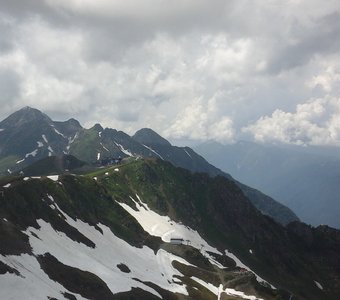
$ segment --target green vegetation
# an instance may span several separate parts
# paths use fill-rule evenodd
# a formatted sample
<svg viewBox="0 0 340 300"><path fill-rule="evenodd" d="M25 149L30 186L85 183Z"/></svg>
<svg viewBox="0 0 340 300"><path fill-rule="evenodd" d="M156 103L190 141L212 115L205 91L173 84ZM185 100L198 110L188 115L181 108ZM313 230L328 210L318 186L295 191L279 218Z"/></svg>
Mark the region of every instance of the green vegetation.
<svg viewBox="0 0 340 300"><path fill-rule="evenodd" d="M16 160L17 161L19 159L18 156L12 155L10 155L5 157L1 159L0 160L0 175L3 175L8 174L7 170L12 167Z"/></svg>
<svg viewBox="0 0 340 300"><path fill-rule="evenodd" d="M337 249L340 249L340 234L325 227L313 229L306 225L292 224L286 228L259 213L251 204L236 184L223 177L212 178L204 174L193 174L183 169L174 167L169 163L153 159L130 160L119 166L100 168L83 176L61 175L58 183L46 178L24 180L19 177L6 178L12 182L0 200L0 220L6 218L9 222L0 221L0 237L6 244L1 243L0 254L4 254L30 251L27 239L21 232L29 226L38 227L36 219L42 219L49 223L57 230L63 232L71 238L92 247L96 247L93 243L58 216L58 212L48 207L54 203L48 195L52 196L59 207L73 219L80 219L95 227L99 231L98 223L108 226L115 235L138 247L146 245L152 248L155 252L160 248L184 258L196 267L187 266L174 261L174 265L183 275L182 281L189 286L189 294L192 299L213 299L213 294L189 278L194 276L218 286L220 282L226 287L238 288L265 299L285 299L286 290L304 299L321 299L326 295L328 299L337 299L339 294L339 266ZM135 219L121 207L118 202L124 202L134 207L130 195L137 201L136 194L152 209L163 215L168 215L174 220L196 229L209 243L223 251L228 248L263 278L267 278L279 289L273 291L259 284L250 273L242 273L229 258L223 255L215 255L216 260L226 266L228 270L220 270L210 264L208 260L198 251L189 246L176 246L164 243L158 237L154 237L145 232ZM160 294L165 294L164 299L179 299L165 291L159 289ZM315 279L324 285L324 291L320 291L314 283ZM236 299L225 295L225 299ZM141 293L137 288L134 293ZM252 249L253 255L248 250Z"/></svg>
<svg viewBox="0 0 340 300"><path fill-rule="evenodd" d="M81 160L88 162L90 162L96 159L98 151L100 148L100 138L97 131L94 129L96 128L92 128L88 130L83 130L79 133L79 137L71 144L70 153L71 154L75 156Z"/></svg>

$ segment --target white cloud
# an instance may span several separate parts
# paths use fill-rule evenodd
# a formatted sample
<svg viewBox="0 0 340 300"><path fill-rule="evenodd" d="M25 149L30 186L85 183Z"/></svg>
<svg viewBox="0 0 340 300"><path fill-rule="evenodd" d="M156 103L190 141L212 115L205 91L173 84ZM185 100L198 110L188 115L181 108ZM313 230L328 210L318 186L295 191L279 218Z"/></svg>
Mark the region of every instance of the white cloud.
<svg viewBox="0 0 340 300"><path fill-rule="evenodd" d="M288 143L300 145L340 145L340 98L335 98L327 97L323 99L314 99L302 104L297 105L295 112L285 112L281 110L275 110L271 116L262 117L253 124L243 129L243 131L251 133L257 141L266 142L275 142Z"/></svg>
<svg viewBox="0 0 340 300"><path fill-rule="evenodd" d="M0 42L0 86L3 90L1 118L23 106L30 105L42 110L54 118L63 119L74 117L87 127L99 121L103 125L132 133L139 128L147 126L168 137L195 139L212 139L228 142L238 139L245 124L252 124L246 131L263 140L277 140L296 143L331 143L338 138L338 120L334 105L328 105L329 99L338 99L340 91L339 40L340 29L338 1L332 0L269 1L179 0L170 1L156 0L137 1L81 0L56 1L46 0L3 0L0 27L3 38ZM329 138L318 139L327 127ZM327 99L322 102L313 101L313 105L305 99Z"/></svg>

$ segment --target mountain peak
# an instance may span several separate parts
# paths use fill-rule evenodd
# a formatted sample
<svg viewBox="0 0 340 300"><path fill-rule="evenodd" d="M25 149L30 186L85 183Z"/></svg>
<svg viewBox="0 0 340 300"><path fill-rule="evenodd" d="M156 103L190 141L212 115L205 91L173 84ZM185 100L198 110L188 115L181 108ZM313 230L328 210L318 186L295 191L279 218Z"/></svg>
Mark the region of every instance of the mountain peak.
<svg viewBox="0 0 340 300"><path fill-rule="evenodd" d="M100 132L104 130L102 126L98 123L97 123L90 129L96 130L94 131Z"/></svg>
<svg viewBox="0 0 340 300"><path fill-rule="evenodd" d="M35 122L35 121L52 123L52 121L47 115L43 113L40 110L27 106L15 112L1 122L1 126L5 127L7 126L14 127L18 127L23 125L27 123Z"/></svg>
<svg viewBox="0 0 340 300"><path fill-rule="evenodd" d="M170 142L169 142L154 131L152 129L148 128L142 128L135 133L132 138L140 143L147 145L162 145L171 146Z"/></svg>

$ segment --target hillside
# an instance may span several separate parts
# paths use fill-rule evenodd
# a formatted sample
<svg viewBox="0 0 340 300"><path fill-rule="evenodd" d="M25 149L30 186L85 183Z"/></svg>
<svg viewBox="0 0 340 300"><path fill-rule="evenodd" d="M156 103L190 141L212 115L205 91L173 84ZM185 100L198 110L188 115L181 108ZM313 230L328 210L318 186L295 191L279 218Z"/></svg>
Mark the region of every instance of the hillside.
<svg viewBox="0 0 340 300"><path fill-rule="evenodd" d="M121 131L109 128L104 128L98 123L89 129L82 128L77 120L73 119L63 122L52 121L49 117L37 110L30 107L26 107L11 115L0 123L0 174L6 175L23 171L33 163L45 158L53 156L71 155L84 162L94 165L106 165L122 158L135 157L153 157L168 161L174 165L185 168L193 172L205 172L212 176L220 175L233 180L231 176L210 164L205 159L190 148L173 146L166 140L150 129L145 128L140 130L132 137ZM279 222L283 224L298 220L297 216L288 208L258 191L239 182L235 181L254 205L263 213L269 215Z"/></svg>
<svg viewBox="0 0 340 300"><path fill-rule="evenodd" d="M339 183L340 175L340 161L338 157L329 153L328 149L303 147L303 148L262 145L249 142L240 142L230 145L223 145L216 143L206 143L195 148L197 152L206 157L208 161L224 170L228 170L235 178L246 184L257 188L290 208L305 222L314 225L326 224L336 228L340 228L340 206L339 201L340 187Z"/></svg>
<svg viewBox="0 0 340 300"><path fill-rule="evenodd" d="M1 180L2 192L0 204L0 234L2 242L0 248L0 296L3 300L9 294L18 300L28 294L34 299L134 299L216 299L219 294L222 299L288 299L292 294L294 299L338 299L340 294L339 252L340 248L340 233L326 226L313 228L299 222L290 224L286 229L257 211L234 183L221 176L212 178L204 174L194 174L160 160L131 159L127 164L98 170L85 176L64 175L47 178L14 177ZM172 245L169 241L174 237L183 239L185 245ZM256 276L246 270L250 269L256 272ZM264 280L277 288L272 289Z"/></svg>

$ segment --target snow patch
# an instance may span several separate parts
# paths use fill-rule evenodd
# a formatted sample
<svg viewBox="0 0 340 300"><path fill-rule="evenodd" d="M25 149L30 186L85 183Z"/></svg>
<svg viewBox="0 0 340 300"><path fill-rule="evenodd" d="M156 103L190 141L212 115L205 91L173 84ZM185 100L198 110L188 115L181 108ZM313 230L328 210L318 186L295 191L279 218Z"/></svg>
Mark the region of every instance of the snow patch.
<svg viewBox="0 0 340 300"><path fill-rule="evenodd" d="M134 156L129 150L125 149L122 145L117 143L114 141L114 143L120 150L122 152L127 155L132 157Z"/></svg>
<svg viewBox="0 0 340 300"><path fill-rule="evenodd" d="M226 288L224 291L222 284L218 287L215 287L213 284L209 283L206 282L200 279L195 277L191 277L191 279L192 279L209 290L214 294L218 296L218 300L222 298L221 297L222 292L226 293L227 295L232 296L239 297L243 299L254 300L263 300L262 298L258 298L255 296L251 295L247 295L244 293L240 291L234 290L236 289Z"/></svg>
<svg viewBox="0 0 340 300"><path fill-rule="evenodd" d="M44 133L42 136L42 137L46 144L48 143L48 141Z"/></svg>
<svg viewBox="0 0 340 300"><path fill-rule="evenodd" d="M23 178L24 181L26 181L30 179L30 177L27 177Z"/></svg>
<svg viewBox="0 0 340 300"><path fill-rule="evenodd" d="M190 278L197 282L204 287L211 291L213 294L218 295L219 293L219 288L215 287L213 284L209 283L206 282L200 279L195 277L192 277Z"/></svg>
<svg viewBox="0 0 340 300"><path fill-rule="evenodd" d="M50 179L52 179L50 180L57 181L59 179L59 175L50 175L46 177Z"/></svg>
<svg viewBox="0 0 340 300"><path fill-rule="evenodd" d="M229 252L229 250L225 250L225 253L228 257L232 258L235 262L237 267L243 268L251 272L255 275L258 282L264 282L270 285L272 289L277 289L272 285L271 285L265 280L259 276L251 269L240 261L233 253Z"/></svg>
<svg viewBox="0 0 340 300"><path fill-rule="evenodd" d="M31 256L27 254L22 254L19 256L12 255L8 256L4 256L0 255L0 261L19 271L21 276L17 276L16 274L8 273L1 275L0 286L0 299L24 299L45 300L49 297L57 299L65 299L61 294L66 292L74 295L77 300L87 300L78 294L72 293L64 288L63 286L49 278L40 267L40 265L34 256Z"/></svg>
<svg viewBox="0 0 340 300"><path fill-rule="evenodd" d="M97 177L93 177L94 180L97 181Z"/></svg>
<svg viewBox="0 0 340 300"><path fill-rule="evenodd" d="M37 141L38 147L39 148L43 147L43 143L41 141Z"/></svg>
<svg viewBox="0 0 340 300"><path fill-rule="evenodd" d="M24 160L25 162L25 158L22 159L17 161L16 164L19 164L23 162Z"/></svg>
<svg viewBox="0 0 340 300"><path fill-rule="evenodd" d="M164 289L177 293L188 295L185 285L180 281L176 285L174 276L184 276L172 266L172 262L176 260L182 263L190 265L185 260L169 253L161 249L155 254L153 250L145 246L142 248L133 247L123 240L115 236L107 226L100 224L96 225L102 229L102 234L92 226L80 220L74 220L61 210L55 202L54 204L57 210L64 215L66 222L92 241L97 247L92 248L80 243L74 241L67 237L63 232L59 232L52 228L50 224L41 219L37 220L40 227L39 229L29 227L25 232L29 237L30 244L33 250L34 255L42 255L48 252L55 257L61 262L66 265L93 273L102 279L113 293L129 291L133 287L138 287L151 293L162 299L156 290L132 278L136 278L148 282L152 282ZM121 263L127 264L132 273L124 273L114 266Z"/></svg>
<svg viewBox="0 0 340 300"><path fill-rule="evenodd" d="M9 183L3 186L5 188L9 188L11 185L11 183Z"/></svg>
<svg viewBox="0 0 340 300"><path fill-rule="evenodd" d="M119 169L117 168L114 169L115 172L119 172Z"/></svg>
<svg viewBox="0 0 340 300"><path fill-rule="evenodd" d="M7 222L9 221L5 218L3 218L3 221Z"/></svg>
<svg viewBox="0 0 340 300"><path fill-rule="evenodd" d="M249 253L252 254L253 254L253 253L252 249L249 249Z"/></svg>
<svg viewBox="0 0 340 300"><path fill-rule="evenodd" d="M105 150L108 152L110 152L101 142L100 144L103 148Z"/></svg>
<svg viewBox="0 0 340 300"><path fill-rule="evenodd" d="M221 268L224 268L221 264L214 260L212 256L207 251L214 253L222 255L222 253L215 248L211 246L200 236L198 232L185 225L177 223L172 220L167 216L162 216L151 210L146 203L142 202L139 196L135 195L138 201L131 197L130 198L134 203L136 207L137 211L133 209L128 205L124 203L118 203L138 221L145 231L146 231L151 235L161 237L163 241L169 243L172 237L181 238L188 243L193 247L200 250L203 255L208 258L211 263Z"/></svg>
<svg viewBox="0 0 340 300"><path fill-rule="evenodd" d="M26 158L28 158L30 156L35 157L37 155L38 151L38 149L36 149L31 152L26 154L25 157Z"/></svg>
<svg viewBox="0 0 340 300"><path fill-rule="evenodd" d="M7 169L7 172L10 174L12 174L12 171L9 169Z"/></svg>
<svg viewBox="0 0 340 300"><path fill-rule="evenodd" d="M314 281L315 285L320 289L323 290L323 286L317 281Z"/></svg>
<svg viewBox="0 0 340 300"><path fill-rule="evenodd" d="M191 158L193 157L188 153L188 151L186 149L183 149L187 155Z"/></svg>
<svg viewBox="0 0 340 300"><path fill-rule="evenodd" d="M0 129L0 132L4 131L4 129Z"/></svg>
<svg viewBox="0 0 340 300"><path fill-rule="evenodd" d="M55 132L56 133L64 138L68 138L66 136L57 130L54 126L55 125L51 125L53 129Z"/></svg>
<svg viewBox="0 0 340 300"><path fill-rule="evenodd" d="M97 160L99 160L101 156L101 154L99 153L97 153Z"/></svg>
<svg viewBox="0 0 340 300"><path fill-rule="evenodd" d="M143 146L158 156L163 160L165 159L160 155L160 154L150 147L146 145L143 144Z"/></svg>

